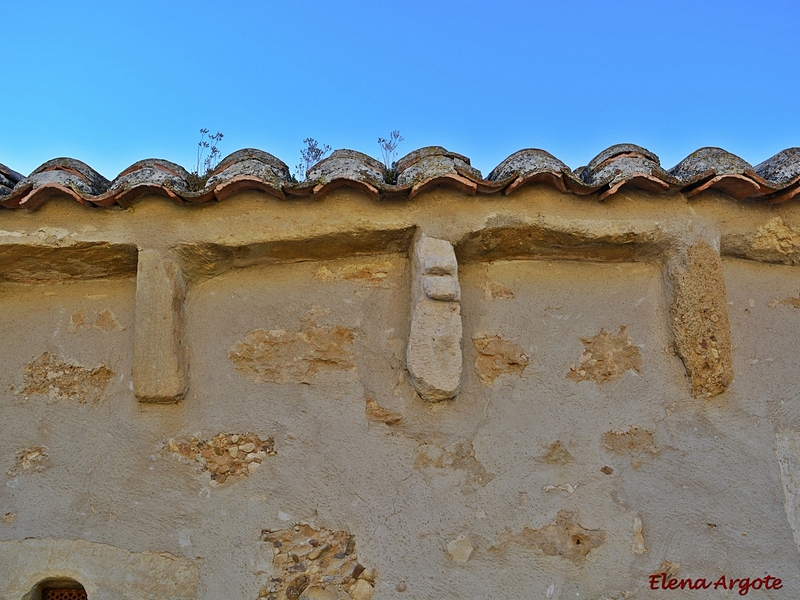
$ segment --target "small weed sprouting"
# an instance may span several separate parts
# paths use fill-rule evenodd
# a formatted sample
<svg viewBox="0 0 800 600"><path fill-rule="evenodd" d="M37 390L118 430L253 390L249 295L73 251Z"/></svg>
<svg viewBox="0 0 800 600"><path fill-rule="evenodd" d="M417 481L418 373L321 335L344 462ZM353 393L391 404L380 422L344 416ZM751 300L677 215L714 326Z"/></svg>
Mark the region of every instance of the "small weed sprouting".
<svg viewBox="0 0 800 600"><path fill-rule="evenodd" d="M219 132L213 135L209 135L209 130L204 128L200 130L201 136L197 149L197 157L195 170L190 173L188 180L189 189L192 191L199 191L203 189L211 174L218 164L220 159L220 151L217 144L222 140L223 134Z"/></svg>
<svg viewBox="0 0 800 600"><path fill-rule="evenodd" d="M399 130L395 130L390 133L389 138L377 138L382 151L384 168L384 178L386 183L391 184L396 184L398 176L396 166L397 153L396 148L404 139L400 134Z"/></svg>
<svg viewBox="0 0 800 600"><path fill-rule="evenodd" d="M319 146L317 141L313 138L307 138L302 141L307 147L300 150L302 161L300 164L296 165L293 180L296 182L301 182L305 180L307 172L310 169L316 164L322 160L331 149L330 145Z"/></svg>

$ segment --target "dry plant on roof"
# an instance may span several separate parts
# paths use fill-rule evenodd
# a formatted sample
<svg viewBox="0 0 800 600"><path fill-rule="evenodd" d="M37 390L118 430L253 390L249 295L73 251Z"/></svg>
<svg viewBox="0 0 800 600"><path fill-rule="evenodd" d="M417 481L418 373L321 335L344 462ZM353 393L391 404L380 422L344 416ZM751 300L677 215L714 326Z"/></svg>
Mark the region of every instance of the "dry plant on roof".
<svg viewBox="0 0 800 600"><path fill-rule="evenodd" d="M203 189L211 174L218 164L221 156L218 144L223 138L221 131L209 136L209 129L200 129L201 137L198 143L196 165L194 171L190 173L188 180L189 187L191 191L199 191Z"/></svg>
<svg viewBox="0 0 800 600"><path fill-rule="evenodd" d="M294 177L295 181L303 181L306 177L307 171L324 158L331 148L328 144L320 147L318 141L313 138L307 138L302 141L307 147L300 150L302 162L295 167L295 173Z"/></svg>
<svg viewBox="0 0 800 600"><path fill-rule="evenodd" d="M383 162L385 170L384 177L387 184L396 184L397 180L396 160L397 156L396 148L404 139L400 134L399 130L395 130L390 133L389 138L377 138L382 151Z"/></svg>

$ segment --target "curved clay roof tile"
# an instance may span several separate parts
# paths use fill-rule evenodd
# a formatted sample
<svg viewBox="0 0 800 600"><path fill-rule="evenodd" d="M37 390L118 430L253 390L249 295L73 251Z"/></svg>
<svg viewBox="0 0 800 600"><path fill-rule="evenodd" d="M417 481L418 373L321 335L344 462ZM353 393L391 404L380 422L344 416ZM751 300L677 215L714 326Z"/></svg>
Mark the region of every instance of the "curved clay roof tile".
<svg viewBox="0 0 800 600"><path fill-rule="evenodd" d="M397 185L402 188L410 185L409 200L431 186L446 184L471 194L477 193L478 183L483 181L479 171L471 166L468 157L450 152L442 147L432 146L415 150L398 160L396 166L398 174Z"/></svg>
<svg viewBox="0 0 800 600"><path fill-rule="evenodd" d="M385 169L383 164L370 156L354 150L342 149L334 152L307 171L306 184L313 184L314 193L321 195L342 186L350 186L362 190L377 199L380 189L385 188Z"/></svg>

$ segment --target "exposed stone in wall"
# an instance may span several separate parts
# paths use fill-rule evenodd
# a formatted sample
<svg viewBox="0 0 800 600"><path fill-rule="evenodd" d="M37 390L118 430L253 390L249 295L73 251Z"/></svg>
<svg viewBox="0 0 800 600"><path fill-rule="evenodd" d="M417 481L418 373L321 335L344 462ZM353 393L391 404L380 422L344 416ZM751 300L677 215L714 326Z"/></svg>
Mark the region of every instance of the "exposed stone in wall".
<svg viewBox="0 0 800 600"><path fill-rule="evenodd" d="M315 374L321 371L354 369L352 346L354 335L351 329L341 326L319 326L311 318L307 318L301 330L296 332L289 332L285 330L267 330L259 329L248 332L244 340L236 344L227 355L240 373L256 383L272 382L276 383L293 382L309 383Z"/></svg>
<svg viewBox="0 0 800 600"><path fill-rule="evenodd" d="M668 561L665 557L661 562L658 567L653 574L659 574L664 573L668 579L674 577L679 571L680 567L680 563Z"/></svg>
<svg viewBox="0 0 800 600"><path fill-rule="evenodd" d="M510 374L522 377L522 372L529 363L529 359L520 346L512 341L496 336L483 335L472 339L477 353L476 364L476 370L481 381L487 385L492 385L495 379L502 374Z"/></svg>
<svg viewBox="0 0 800 600"><path fill-rule="evenodd" d="M4 524L13 524L16 520L17 515L13 512L9 512L7 513L6 513L0 517L0 521Z"/></svg>
<svg viewBox="0 0 800 600"><path fill-rule="evenodd" d="M170 256L155 250L140 250L138 257L135 321L134 364L134 393L141 402L174 403L182 399L188 387L186 355L183 345L183 304L185 292L185 281L178 261Z"/></svg>
<svg viewBox="0 0 800 600"><path fill-rule="evenodd" d="M794 431L784 431L776 434L776 450L785 497L785 511L796 545L800 551L800 432Z"/></svg>
<svg viewBox="0 0 800 600"><path fill-rule="evenodd" d="M460 476L460 483L470 489L476 485L484 486L494 479L494 475L486 470L484 466L475 458L472 442L466 438L462 438L444 448L433 444L422 444L414 450L413 467L429 480L447 473L458 472Z"/></svg>
<svg viewBox="0 0 800 600"><path fill-rule="evenodd" d="M249 475L258 468L266 457L276 455L273 436L263 440L253 433L239 434L220 433L209 440L199 440L194 437L184 441L171 439L163 446L162 450L174 453L198 465L197 472L208 474L211 479L210 485L214 486Z"/></svg>
<svg viewBox="0 0 800 600"><path fill-rule="evenodd" d="M669 267L669 282L672 289L672 297L670 305L670 326L675 347L686 368L693 396L714 396L724 392L733 380L730 327L726 303L726 289L719 255L706 241L701 241L690 248Z"/></svg>
<svg viewBox="0 0 800 600"><path fill-rule="evenodd" d="M627 334L626 326L622 325L617 335L610 334L602 329L596 336L589 338L580 338L584 346L584 351L577 366L573 366L567 374L567 378L577 382L589 380L602 384L616 380L627 370L641 371L642 359L638 347L633 345Z"/></svg>
<svg viewBox="0 0 800 600"><path fill-rule="evenodd" d="M646 547L642 531L643 530L643 526L640 516L635 516L633 523L633 532L634 536L632 548L633 554L642 554L648 551Z"/></svg>
<svg viewBox="0 0 800 600"><path fill-rule="evenodd" d="M652 432L638 427L633 427L625 432L619 432L609 431L602 435L602 442L605 447L616 454L622 455L627 454L639 454L643 453L656 454L660 451L655 442L654 436Z"/></svg>
<svg viewBox="0 0 800 600"><path fill-rule="evenodd" d="M95 402L101 398L114 373L103 364L90 370L72 362L67 362L58 356L45 352L33 361L26 365L24 371L25 388L20 393L27 398L33 395L46 395L50 401L67 399L76 400L80 403Z"/></svg>
<svg viewBox="0 0 800 600"><path fill-rule="evenodd" d="M606 533L601 530L590 530L583 527L576 521L576 515L572 512L565 510L560 510L554 523L546 525L539 529L533 529L526 527L517 535L508 530L501 533L493 549L502 549L512 542L528 547L537 549L547 556L559 556L568 560L577 565L582 564L589 552L603 545L606 540Z"/></svg>
<svg viewBox="0 0 800 600"><path fill-rule="evenodd" d="M447 559L458 564L466 564L472 556L474 552L474 548L467 534L461 534L456 538L447 543Z"/></svg>
<svg viewBox="0 0 800 600"><path fill-rule="evenodd" d="M332 270L326 266L321 267L314 273L314 278L326 281L338 280L353 281L357 281L369 286L385 288L391 287L390 275L393 269L393 264L388 261L383 261L374 263L363 263L351 264L339 267Z"/></svg>
<svg viewBox="0 0 800 600"><path fill-rule="evenodd" d="M7 471L7 475L13 477L19 474L29 472L41 472L48 466L49 458L46 447L40 446L36 446L18 450L15 454L15 462L13 467Z"/></svg>
<svg viewBox="0 0 800 600"><path fill-rule="evenodd" d="M800 308L800 297L795 298L793 297L789 297L781 299L775 298L769 304L770 307L773 308L780 305L791 306L795 308Z"/></svg>
<svg viewBox="0 0 800 600"><path fill-rule="evenodd" d="M453 247L448 241L430 238L421 233L413 246L412 259L412 302L410 334L407 349L407 366L417 393L425 400L435 402L455 397L460 390L462 365L462 329L460 303L460 286L458 281L457 264Z"/></svg>
<svg viewBox="0 0 800 600"><path fill-rule="evenodd" d="M377 573L375 569L368 569L360 564L356 552L355 537L345 531L335 531L324 528L316 528L308 524L299 524L290 529L263 530L261 539L272 547L274 572L267 586L260 590L258 600L293 600L303 598L310 600L368 600L372 597Z"/></svg>
<svg viewBox="0 0 800 600"><path fill-rule="evenodd" d="M542 458L549 464L562 466L574 461L574 457L569 452L565 445L561 441L557 441L550 445L546 453Z"/></svg>
<svg viewBox="0 0 800 600"><path fill-rule="evenodd" d="M758 228L757 233L752 242L752 249L757 252L764 252L781 256L784 262L791 264L800 264L800 229L785 225L781 217L777 216L770 220L764 225Z"/></svg>
<svg viewBox="0 0 800 600"><path fill-rule="evenodd" d="M365 416L368 421L383 423L387 425L394 425L400 422L403 418L401 414L389 410L382 407L371 397L366 398Z"/></svg>
<svg viewBox="0 0 800 600"><path fill-rule="evenodd" d="M92 328L107 332L124 330L117 320L113 312L109 309L104 309L93 319L87 316L83 309L80 309L71 315L70 322L67 328L69 333L74 333L81 329L88 329Z"/></svg>
<svg viewBox="0 0 800 600"><path fill-rule="evenodd" d="M484 300L513 299L514 295L511 290L499 283L488 280L484 286Z"/></svg>
<svg viewBox="0 0 800 600"><path fill-rule="evenodd" d="M0 541L0 579L4 581L3 598L24 599L43 579L70 577L80 582L86 590L88 597L94 600L142 600L147 599L196 600L199 574L198 566L191 560L162 551L132 552L126 549L83 540L45 539Z"/></svg>

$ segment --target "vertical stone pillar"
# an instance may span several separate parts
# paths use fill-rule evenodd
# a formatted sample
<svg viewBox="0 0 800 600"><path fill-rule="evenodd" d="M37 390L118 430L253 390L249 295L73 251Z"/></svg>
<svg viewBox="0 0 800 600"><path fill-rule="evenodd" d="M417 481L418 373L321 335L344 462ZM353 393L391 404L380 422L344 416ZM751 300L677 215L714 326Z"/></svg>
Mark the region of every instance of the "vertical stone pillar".
<svg viewBox="0 0 800 600"><path fill-rule="evenodd" d="M462 328L460 308L460 288L458 280L457 263L453 247L449 242L419 234L415 239L412 251L412 302L410 335L407 350L407 366L417 393L425 400L435 402L455 397L460 390L462 366Z"/></svg>
<svg viewBox="0 0 800 600"><path fill-rule="evenodd" d="M669 296L669 310L670 328L674 346L685 367L689 379L692 396L711 397L723 393L733 381L730 326L726 301L726 290L719 251L705 240L700 240L681 249L668 259L666 266L666 280Z"/></svg>
<svg viewBox="0 0 800 600"><path fill-rule="evenodd" d="M134 391L140 402L170 403L179 401L185 394L188 386L187 369L183 344L183 331L182 316L185 285L179 264L169 256L155 250L140 250L138 257L138 265L135 312Z"/></svg>

